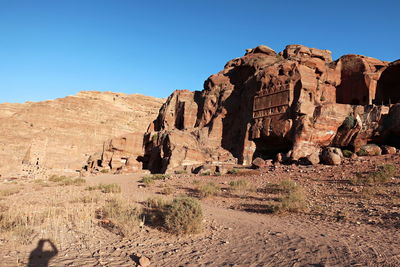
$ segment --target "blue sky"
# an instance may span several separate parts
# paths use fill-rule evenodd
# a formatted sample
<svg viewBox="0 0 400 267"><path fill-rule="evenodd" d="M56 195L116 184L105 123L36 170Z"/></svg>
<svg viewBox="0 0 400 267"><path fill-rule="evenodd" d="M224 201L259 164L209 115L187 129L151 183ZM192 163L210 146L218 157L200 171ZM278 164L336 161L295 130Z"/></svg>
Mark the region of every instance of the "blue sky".
<svg viewBox="0 0 400 267"><path fill-rule="evenodd" d="M0 0L0 102L17 102L46 100L73 94L83 90L95 90L142 94L166 98L175 89L201 90L205 79L210 75L221 70L227 61L244 54L244 50L264 43L279 52L288 44L302 44L313 47L331 50L335 59L344 54L360 54L390 61L400 58L400 19L398 15L400 4L399 0L327 1L241 1L237 0L213 1L204 0L198 1L182 0L154 1L114 0L31 0L27 1L13 0Z"/></svg>

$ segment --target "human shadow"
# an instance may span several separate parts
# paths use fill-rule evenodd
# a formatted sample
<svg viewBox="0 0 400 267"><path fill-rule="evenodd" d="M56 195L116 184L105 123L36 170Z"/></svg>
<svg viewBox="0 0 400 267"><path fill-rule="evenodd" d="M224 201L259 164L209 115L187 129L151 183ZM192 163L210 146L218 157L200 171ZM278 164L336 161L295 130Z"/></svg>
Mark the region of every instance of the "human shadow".
<svg viewBox="0 0 400 267"><path fill-rule="evenodd" d="M58 250L54 244L48 239L41 239L40 241L39 239L37 246L30 254L29 258L28 267L48 267L50 259L54 257L58 254ZM51 250L43 250L44 246L47 241L51 247Z"/></svg>

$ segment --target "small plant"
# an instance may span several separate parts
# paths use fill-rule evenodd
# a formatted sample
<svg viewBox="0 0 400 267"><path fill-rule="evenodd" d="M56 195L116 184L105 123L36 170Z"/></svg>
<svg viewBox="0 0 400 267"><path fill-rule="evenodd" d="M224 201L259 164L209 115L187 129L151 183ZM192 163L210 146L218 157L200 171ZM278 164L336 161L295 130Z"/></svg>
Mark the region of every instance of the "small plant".
<svg viewBox="0 0 400 267"><path fill-rule="evenodd" d="M377 170L367 173L356 173L354 178L350 179L350 183L355 184L353 185L365 184L369 185L378 184L382 184L388 182L390 178L394 176L396 174L397 170L395 166L391 164L385 164L378 167Z"/></svg>
<svg viewBox="0 0 400 267"><path fill-rule="evenodd" d="M100 184L96 186L90 186L86 188L89 191L99 190L100 191L103 193L119 193L121 192L121 188L120 185L114 183L112 184Z"/></svg>
<svg viewBox="0 0 400 267"><path fill-rule="evenodd" d="M65 180L65 179L69 179L65 176L61 176L53 175L48 179L50 182L61 182Z"/></svg>
<svg viewBox="0 0 400 267"><path fill-rule="evenodd" d="M356 154L359 156L368 156L368 152L366 150L362 149L360 149Z"/></svg>
<svg viewBox="0 0 400 267"><path fill-rule="evenodd" d="M229 174L234 175L239 173L239 170L237 168L233 168L233 169L228 170L227 174Z"/></svg>
<svg viewBox="0 0 400 267"><path fill-rule="evenodd" d="M156 182L155 181L151 176L145 176L145 178L144 176L140 182L144 184L147 188L148 187L152 184Z"/></svg>
<svg viewBox="0 0 400 267"><path fill-rule="evenodd" d="M5 197L13 195L19 193L20 189L15 187L13 188L9 188L0 190L0 197Z"/></svg>
<svg viewBox="0 0 400 267"><path fill-rule="evenodd" d="M202 230L202 225L203 215L200 203L196 200L192 198L186 197L179 198L175 198L170 205L165 206L164 219L164 223L165 229L169 232L176 234L188 234L197 233Z"/></svg>
<svg viewBox="0 0 400 267"><path fill-rule="evenodd" d="M161 193L165 195L169 195L173 194L174 190L173 188L169 186L166 186L162 188Z"/></svg>
<svg viewBox="0 0 400 267"><path fill-rule="evenodd" d="M220 190L220 189L215 183L211 182L205 184L201 184L201 183L196 186L196 190L198 193L199 197L205 198L211 196L216 195Z"/></svg>
<svg viewBox="0 0 400 267"><path fill-rule="evenodd" d="M152 142L156 142L158 138L158 133L155 133L151 138Z"/></svg>
<svg viewBox="0 0 400 267"><path fill-rule="evenodd" d="M140 217L141 211L137 207L126 205L123 201L115 199L109 199L106 203L102 208L96 211L96 217L99 219L103 219L103 226L107 226L104 228L112 228L111 231L118 233L115 228L121 231L124 236L128 236L135 232L138 228L141 222ZM107 221L111 219L111 222Z"/></svg>
<svg viewBox="0 0 400 267"><path fill-rule="evenodd" d="M212 173L208 170L203 172L199 175L204 176L210 176L211 174Z"/></svg>
<svg viewBox="0 0 400 267"><path fill-rule="evenodd" d="M104 174L109 173L109 170L107 169L102 169L100 172Z"/></svg>
<svg viewBox="0 0 400 267"><path fill-rule="evenodd" d="M281 204L278 207L278 211L281 212L285 211L288 212L298 212L304 210L306 207L306 197L304 191L301 187L297 186L286 194L281 200Z"/></svg>
<svg viewBox="0 0 400 267"><path fill-rule="evenodd" d="M177 170L173 172L176 174L187 174L187 171L185 170Z"/></svg>
<svg viewBox="0 0 400 267"><path fill-rule="evenodd" d="M62 186L75 185L81 185L87 182L86 181L86 180L82 178L74 178L76 179L70 178L71 177L52 175L49 179L50 183L51 182L59 183L57 184Z"/></svg>
<svg viewBox="0 0 400 267"><path fill-rule="evenodd" d="M348 130L353 128L355 125L356 121L354 117L350 115L346 117L342 125L343 128L348 129Z"/></svg>
<svg viewBox="0 0 400 267"><path fill-rule="evenodd" d="M151 175L147 175L141 178L140 182L144 184L148 187L149 186L155 182L155 180L165 180L170 178L170 176L166 174L155 174Z"/></svg>
<svg viewBox="0 0 400 267"><path fill-rule="evenodd" d="M344 157L349 158L353 155L353 154L354 153L349 150L342 150L342 153Z"/></svg>
<svg viewBox="0 0 400 267"><path fill-rule="evenodd" d="M298 189L300 187L294 181L289 179L284 179L286 180L281 181L279 185L279 188L286 193L289 193L294 191Z"/></svg>
<svg viewBox="0 0 400 267"><path fill-rule="evenodd" d="M232 181L229 183L230 189L230 190L235 191L241 193L245 193L247 191L251 190L251 186L248 182L247 180L238 180L236 181Z"/></svg>
<svg viewBox="0 0 400 267"><path fill-rule="evenodd" d="M157 209L162 208L166 205L166 201L160 197L151 197L153 198L148 198L146 202L145 201L145 206L149 208Z"/></svg>
<svg viewBox="0 0 400 267"><path fill-rule="evenodd" d="M320 101L325 101L326 100L325 96L321 96L320 99Z"/></svg>
<svg viewBox="0 0 400 267"><path fill-rule="evenodd" d="M281 195L278 200L280 201L271 205L270 211L274 213L291 212L298 212L304 210L306 207L306 195L304 189L293 181L289 179L286 179L277 184L268 185L265 189L271 193L277 193Z"/></svg>

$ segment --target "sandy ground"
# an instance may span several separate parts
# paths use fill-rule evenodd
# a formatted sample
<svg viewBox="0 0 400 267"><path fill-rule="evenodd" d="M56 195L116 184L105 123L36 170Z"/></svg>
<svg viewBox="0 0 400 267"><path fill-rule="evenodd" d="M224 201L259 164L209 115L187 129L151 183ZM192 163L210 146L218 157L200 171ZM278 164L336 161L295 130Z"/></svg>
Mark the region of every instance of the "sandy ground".
<svg viewBox="0 0 400 267"><path fill-rule="evenodd" d="M41 187L26 181L18 181L17 185L4 182L0 185L0 189L18 186L20 191L12 195L0 198L0 207L11 205L12 209L18 210L24 203L38 201L59 195L62 203L62 194L81 194L86 186L102 183L116 183L121 185L122 190L121 197L138 205L150 197L158 196L168 198L182 194L195 195L193 181L213 182L222 188L221 193L201 200L205 217L204 230L201 234L185 236L175 236L147 226L140 229L132 236L123 238L100 227L93 227L86 231L72 225L64 234L58 233L60 238L48 237L40 233L32 238L30 244L19 244L2 234L0 241L0 266L25 266L29 264L29 256L37 246L40 239L47 238L54 239L53 243L58 251L57 255L48 254L42 263L51 266L135 266L139 256L144 255L151 259L151 266L400 266L400 179L396 176L384 185L364 186L350 184L348 180L358 171L372 170L380 164L390 163L400 167L398 156L382 156L371 158L361 158L355 161L348 160L344 165L332 167L320 165L316 167L289 165L271 166L262 170L244 171L237 175L212 176L174 175L164 181L158 181L145 188L139 181L143 175L100 175L87 178L87 185L79 187L69 186L61 188L57 186ZM303 186L307 195L308 208L305 212L274 214L268 212L268 203L273 197L260 190L285 178L290 178ZM229 192L229 181L244 179L249 180L255 190L241 194ZM173 188L173 194L166 196L159 193L167 186ZM38 258L35 263L28 266L40 266ZM48 242L46 251L52 250Z"/></svg>

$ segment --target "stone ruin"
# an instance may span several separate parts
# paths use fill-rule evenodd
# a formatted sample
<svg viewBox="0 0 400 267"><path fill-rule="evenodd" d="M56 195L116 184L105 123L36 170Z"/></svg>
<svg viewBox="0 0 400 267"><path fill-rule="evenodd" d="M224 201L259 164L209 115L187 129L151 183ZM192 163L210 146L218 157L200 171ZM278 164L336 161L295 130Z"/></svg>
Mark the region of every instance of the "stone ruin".
<svg viewBox="0 0 400 267"><path fill-rule="evenodd" d="M99 170L104 167L115 171L113 161L123 162L123 157L128 158L122 165L117 163L117 169L122 170L132 165L125 162L135 162L136 169L146 169L153 173L161 173L182 170L193 171L205 166L212 166L217 172L235 164L250 165L257 156L264 159L273 158L307 162L313 164L318 164L325 148L334 147L351 150L357 152L369 143L384 145L400 146L400 90L400 60L391 63L360 55L346 55L333 62L330 51L311 48L300 45L288 45L280 54L266 46L259 46L253 49L248 49L243 57L233 59L227 63L222 71L209 77L205 82L203 91L176 90L162 106L157 117L150 125L145 134L134 134L130 137L135 139L135 150L130 147L114 148L110 145L95 157L90 159L86 168L90 170ZM131 151L128 157L123 153Z"/></svg>

